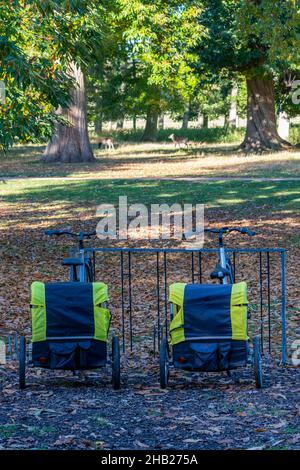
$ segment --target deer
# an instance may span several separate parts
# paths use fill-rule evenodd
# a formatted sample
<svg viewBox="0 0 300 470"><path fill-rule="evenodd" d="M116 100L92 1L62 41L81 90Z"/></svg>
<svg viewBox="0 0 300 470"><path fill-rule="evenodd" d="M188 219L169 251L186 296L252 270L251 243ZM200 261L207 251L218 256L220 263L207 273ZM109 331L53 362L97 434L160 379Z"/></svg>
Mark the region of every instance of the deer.
<svg viewBox="0 0 300 470"><path fill-rule="evenodd" d="M114 144L113 138L111 137L106 137L108 138L103 138L99 139L98 144L98 149L104 147L104 149L113 150L115 149Z"/></svg>
<svg viewBox="0 0 300 470"><path fill-rule="evenodd" d="M175 149L178 145L179 149L181 144L182 144L186 146L187 149L189 146L189 142L187 138L183 137L176 136L174 133L167 138L171 139L174 144L175 144Z"/></svg>

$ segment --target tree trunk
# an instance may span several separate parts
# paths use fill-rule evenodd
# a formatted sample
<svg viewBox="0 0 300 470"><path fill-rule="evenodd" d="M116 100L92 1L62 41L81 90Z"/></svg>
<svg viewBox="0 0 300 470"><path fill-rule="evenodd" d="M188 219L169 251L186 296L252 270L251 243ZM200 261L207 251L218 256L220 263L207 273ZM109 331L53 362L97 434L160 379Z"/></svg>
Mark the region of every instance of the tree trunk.
<svg viewBox="0 0 300 470"><path fill-rule="evenodd" d="M58 110L58 114L68 121L70 125L65 125L60 123L56 123L54 133L51 140L48 144L43 156L43 160L47 162L59 162L63 163L84 162L94 161L94 156L91 147L88 134L87 121L86 100L84 78L81 69L72 63L69 70L70 75L73 76L77 84L75 88L71 91L71 104L69 108Z"/></svg>
<svg viewBox="0 0 300 470"><path fill-rule="evenodd" d="M203 114L203 120L202 127L206 129L208 128L208 123L209 121L208 116L207 114Z"/></svg>
<svg viewBox="0 0 300 470"><path fill-rule="evenodd" d="M122 130L124 126L124 118L123 116L121 117L117 120L116 129L118 130Z"/></svg>
<svg viewBox="0 0 300 470"><path fill-rule="evenodd" d="M248 99L247 122L246 136L240 148L247 152L258 152L272 150L280 150L291 145L279 136L277 130L275 108L274 85L272 79L268 78L255 77L247 80Z"/></svg>
<svg viewBox="0 0 300 470"><path fill-rule="evenodd" d="M159 111L158 107L151 105L148 108L145 129L142 138L143 141L155 141L157 136L157 127L158 123Z"/></svg>
<svg viewBox="0 0 300 470"><path fill-rule="evenodd" d="M230 110L228 108L228 113L226 110L226 114L224 116L224 129L228 129L229 127L229 114Z"/></svg>
<svg viewBox="0 0 300 470"><path fill-rule="evenodd" d="M191 112L190 107L190 105L188 105L185 110L183 115L182 124L181 128L184 129L188 129L188 126Z"/></svg>
<svg viewBox="0 0 300 470"><path fill-rule="evenodd" d="M137 118L135 113L133 116L133 130L136 131L137 127Z"/></svg>
<svg viewBox="0 0 300 470"><path fill-rule="evenodd" d="M162 112L159 117L158 126L160 130L163 130L164 128L164 115Z"/></svg>
<svg viewBox="0 0 300 470"><path fill-rule="evenodd" d="M100 134L102 132L103 128L103 124L102 113L98 113L97 117L96 117L94 125L95 131L96 134Z"/></svg>

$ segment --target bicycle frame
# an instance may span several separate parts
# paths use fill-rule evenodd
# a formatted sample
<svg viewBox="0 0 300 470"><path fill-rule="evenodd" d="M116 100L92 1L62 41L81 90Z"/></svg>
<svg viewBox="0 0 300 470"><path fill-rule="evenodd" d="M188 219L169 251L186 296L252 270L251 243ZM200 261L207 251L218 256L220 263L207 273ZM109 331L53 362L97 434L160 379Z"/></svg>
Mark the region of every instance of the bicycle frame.
<svg viewBox="0 0 300 470"><path fill-rule="evenodd" d="M222 228L219 234L218 240L219 242L219 264L221 268L229 272L229 274L224 276L220 279L220 283L224 285L233 284L235 282L233 269L232 268L231 262L229 257L227 257L226 252L224 245L223 238L223 233ZM176 313L176 308L171 302L170 307L170 319L172 320L173 318ZM252 235L248 230L249 229L245 229L248 234L252 236L256 234L253 231Z"/></svg>
<svg viewBox="0 0 300 470"><path fill-rule="evenodd" d="M92 282L95 280L94 277L93 267L92 265L91 258L86 256L85 248L81 248L78 253L78 257L81 261L81 263L76 266L71 266L70 269L70 281L73 282Z"/></svg>
<svg viewBox="0 0 300 470"><path fill-rule="evenodd" d="M51 236L58 236L65 235L78 238L79 244L76 250L72 249L70 253L72 257L76 258L74 263L74 259L66 259L63 264L66 266L70 266L69 271L69 280L72 282L94 282L95 278L94 267L90 254L86 254L86 251L84 245L84 238L90 238L96 235L96 232L87 233L81 232L79 234L73 233L68 230L46 230L44 234Z"/></svg>
<svg viewBox="0 0 300 470"><path fill-rule="evenodd" d="M230 273L230 275L226 276L225 275L221 281L222 284L230 284L234 283L234 276L232 271L232 267L229 258L227 258L225 248L224 246L220 246L219 252L220 260L220 264L222 268L227 269Z"/></svg>

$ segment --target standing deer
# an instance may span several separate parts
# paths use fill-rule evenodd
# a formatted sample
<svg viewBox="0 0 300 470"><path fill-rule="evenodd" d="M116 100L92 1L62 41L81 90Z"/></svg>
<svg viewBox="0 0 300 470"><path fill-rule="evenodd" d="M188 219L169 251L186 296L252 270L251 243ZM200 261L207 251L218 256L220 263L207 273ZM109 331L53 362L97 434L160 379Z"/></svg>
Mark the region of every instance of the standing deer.
<svg viewBox="0 0 300 470"><path fill-rule="evenodd" d="M175 145L175 149L178 145L179 149L181 144L182 144L186 146L187 149L189 146L189 142L187 138L183 137L176 136L174 133L169 136L169 137Z"/></svg>
<svg viewBox="0 0 300 470"><path fill-rule="evenodd" d="M114 144L113 138L111 137L106 137L108 138L103 138L99 139L98 143L98 147L99 149L103 147L104 149L113 150L115 149Z"/></svg>

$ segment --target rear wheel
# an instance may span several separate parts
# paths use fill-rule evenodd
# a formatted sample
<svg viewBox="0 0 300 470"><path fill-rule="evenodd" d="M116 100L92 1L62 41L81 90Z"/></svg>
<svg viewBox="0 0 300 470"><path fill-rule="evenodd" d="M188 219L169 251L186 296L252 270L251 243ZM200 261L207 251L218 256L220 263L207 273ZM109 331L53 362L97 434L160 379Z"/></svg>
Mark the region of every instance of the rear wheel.
<svg viewBox="0 0 300 470"><path fill-rule="evenodd" d="M263 386L263 377L262 366L261 345L261 340L260 336L256 336L254 339L253 343L254 351L253 349L254 372L256 388L260 390Z"/></svg>
<svg viewBox="0 0 300 470"><path fill-rule="evenodd" d="M19 349L19 388L21 389L25 389L26 385L26 340L24 336L20 336Z"/></svg>
<svg viewBox="0 0 300 470"><path fill-rule="evenodd" d="M167 340L166 338L162 340L160 347L160 385L162 389L164 389L168 386L169 376L169 363L168 344Z"/></svg>
<svg viewBox="0 0 300 470"><path fill-rule="evenodd" d="M116 390L120 389L120 351L119 338L115 335L112 340L112 384L114 389Z"/></svg>

